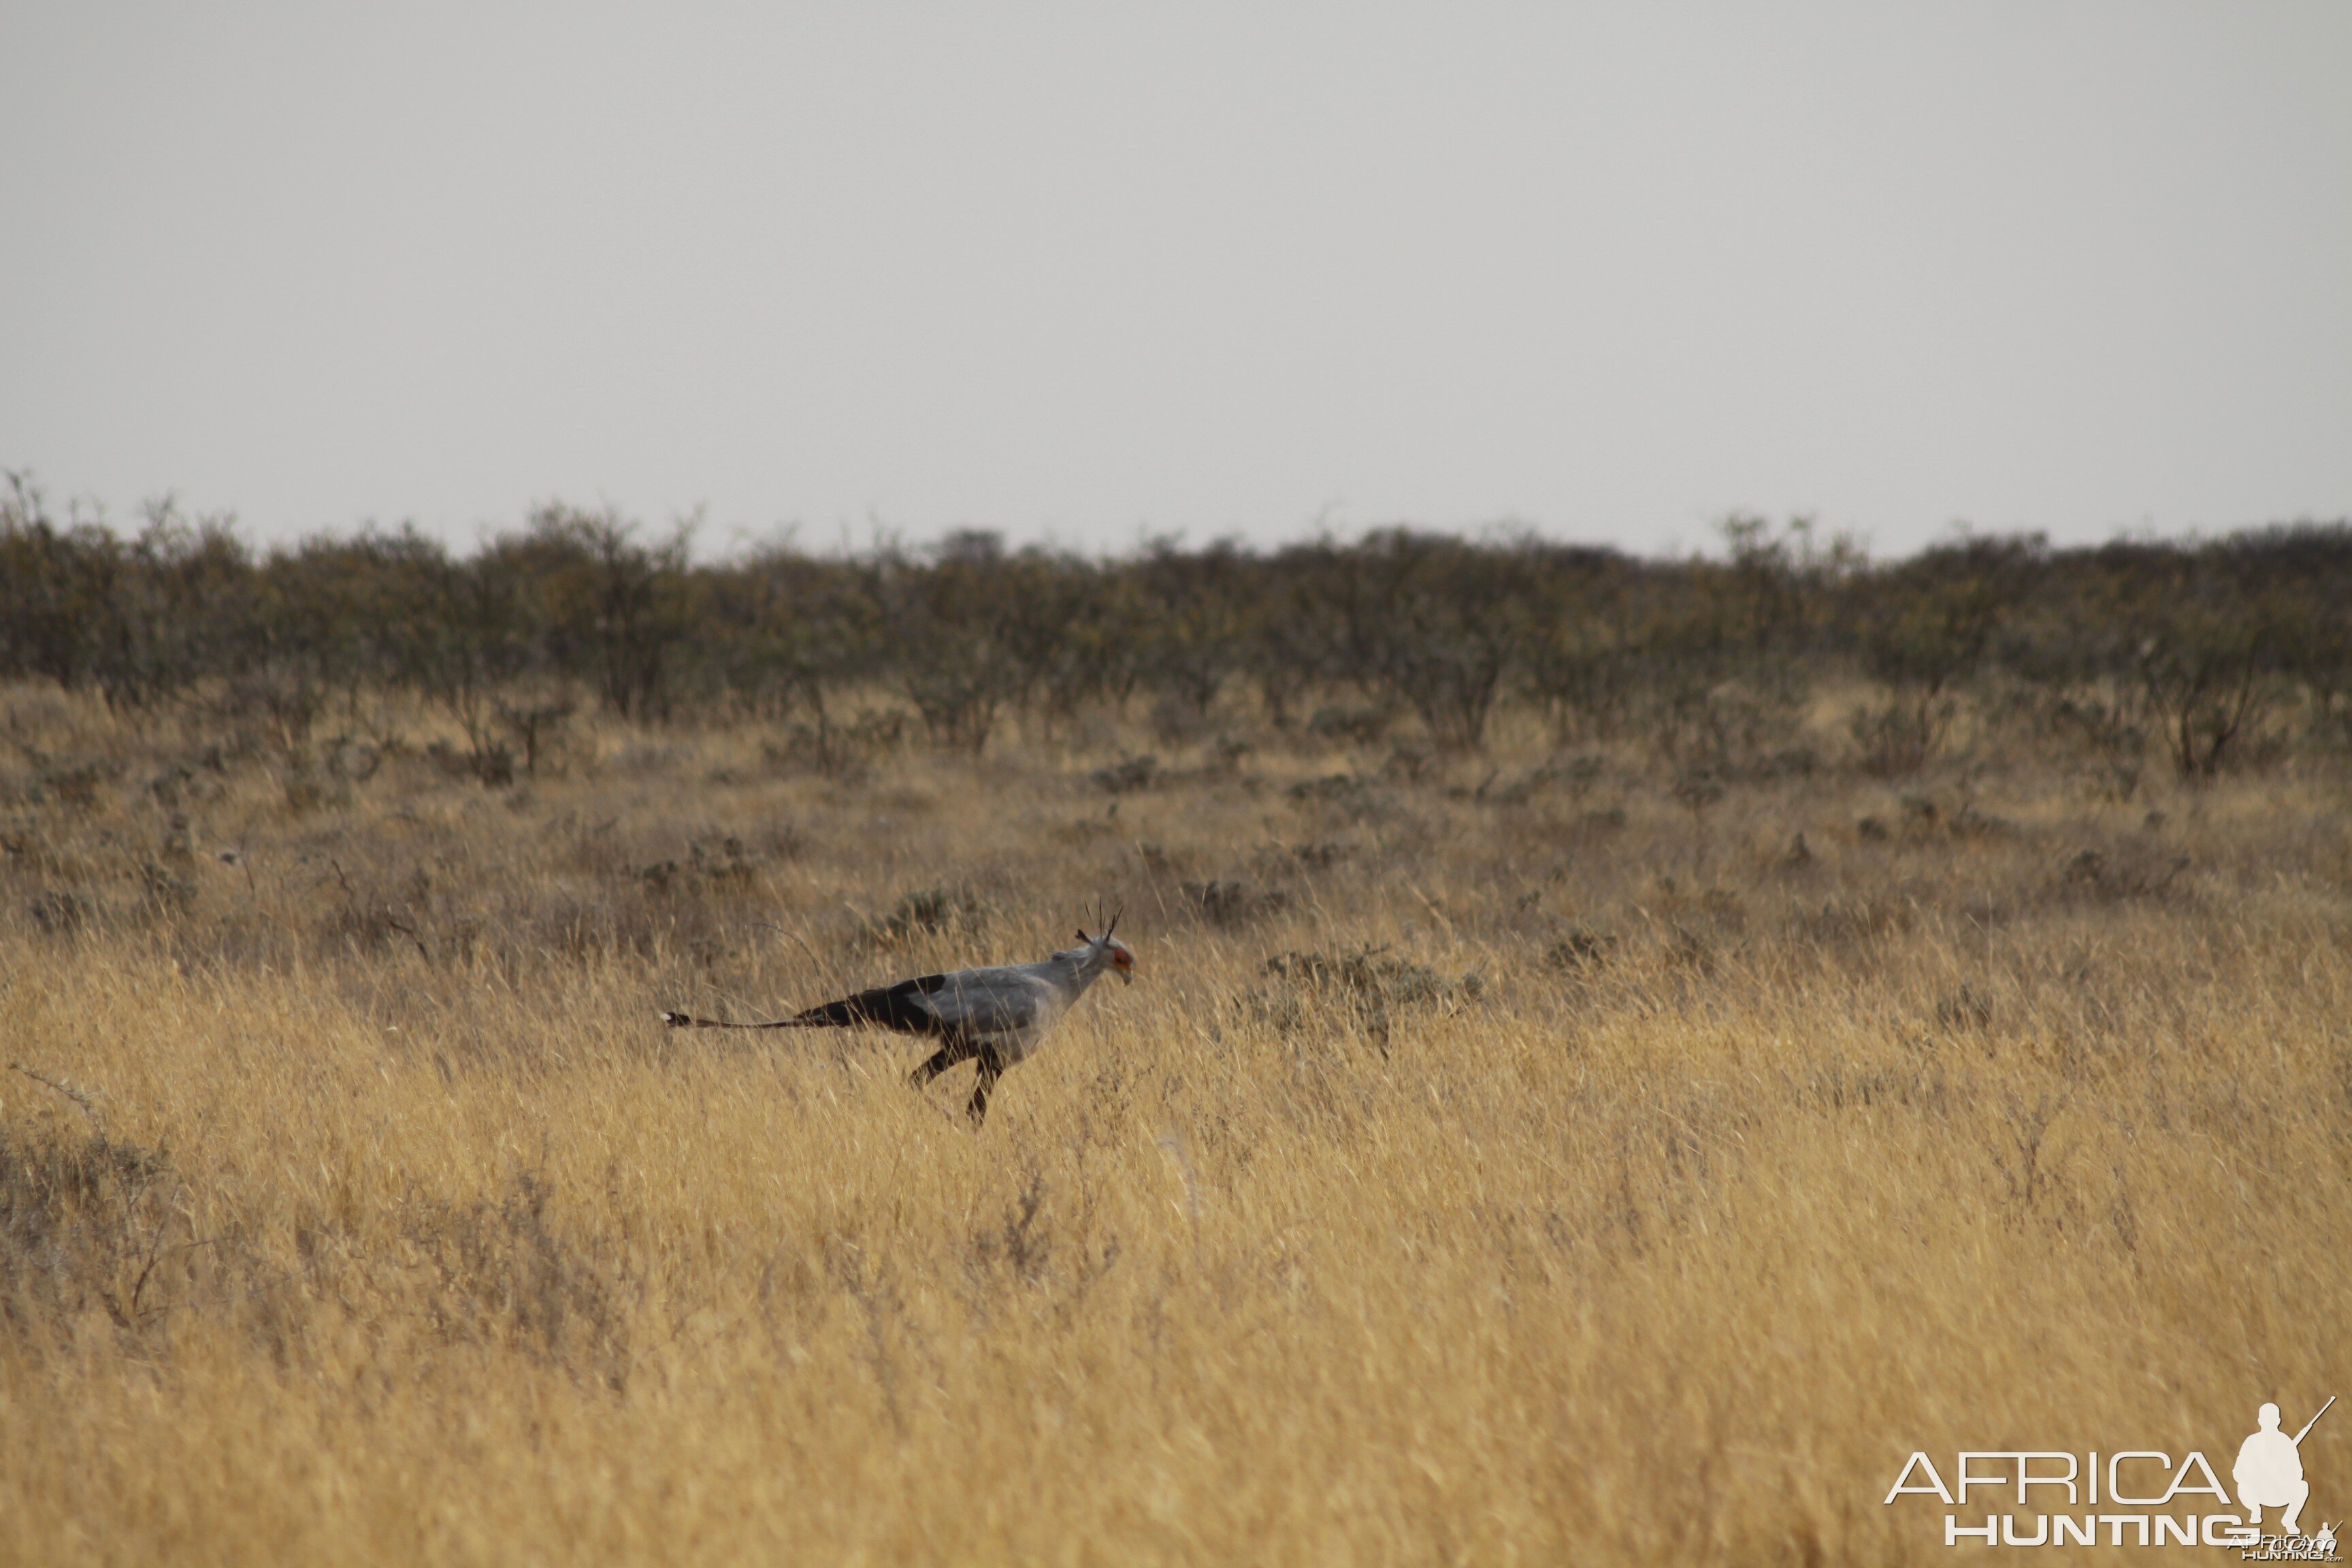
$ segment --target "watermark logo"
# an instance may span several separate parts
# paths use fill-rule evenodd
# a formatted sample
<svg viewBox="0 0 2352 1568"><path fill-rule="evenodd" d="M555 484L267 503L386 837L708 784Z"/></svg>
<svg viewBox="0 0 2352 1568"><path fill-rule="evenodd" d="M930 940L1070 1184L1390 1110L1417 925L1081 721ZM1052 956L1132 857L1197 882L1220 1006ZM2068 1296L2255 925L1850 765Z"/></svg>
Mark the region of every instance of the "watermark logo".
<svg viewBox="0 0 2352 1568"><path fill-rule="evenodd" d="M1958 1451L1949 1484L1927 1452L1913 1452L1883 1501L1890 1507L1907 1496L1932 1496L1945 1505L1944 1543L2023 1547L2055 1545L2209 1546L2235 1549L2243 1560L2338 1562L2336 1525L2323 1522L2306 1535L2300 1521L2311 1490L2304 1471L2304 1441L2335 1402L2333 1395L2293 1436L2284 1431L2279 1405L2266 1402L2256 1411L2256 1428L2240 1446L2231 1474L2234 1499L2200 1450L2189 1452L2176 1466L2170 1454L2152 1449L2082 1454L2050 1450ZM2275 1532L2264 1530L2265 1511L2275 1513ZM1971 1508L1971 1490L1992 1491Z"/></svg>

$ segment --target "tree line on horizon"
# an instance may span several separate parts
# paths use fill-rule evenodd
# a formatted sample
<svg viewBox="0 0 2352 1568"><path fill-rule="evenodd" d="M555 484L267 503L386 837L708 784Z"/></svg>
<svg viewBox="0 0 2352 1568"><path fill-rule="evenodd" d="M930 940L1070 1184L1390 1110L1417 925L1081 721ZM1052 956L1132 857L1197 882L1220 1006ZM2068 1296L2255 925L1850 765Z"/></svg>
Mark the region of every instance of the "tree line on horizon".
<svg viewBox="0 0 2352 1568"><path fill-rule="evenodd" d="M2284 524L2212 539L2054 547L2040 535L1961 536L1899 559L1874 560L1849 542L1745 515L1724 522L1724 555L1663 560L1525 536L1472 539L1400 527L1256 551L1229 541L1189 550L1167 542L1111 560L1005 545L997 534L965 531L932 547L820 556L778 543L722 563L694 563L681 534L655 538L616 512L549 504L467 555L406 528L256 550L227 523L152 503L132 532L53 510L27 477L12 473L0 501L0 679L46 679L132 712L197 698L261 710L291 735L363 691L402 689L448 711L481 765L503 771L583 702L644 724L758 721L789 727L820 763L871 737L870 694L887 691L934 744L978 753L1013 711L1049 734L1092 708L1146 700L1163 727L1196 734L1237 700L1253 700L1264 724L1360 738L1415 720L1440 751L1482 750L1498 708L1525 703L1564 745L1639 737L1675 766L1729 775L1777 765L1798 712L1825 679L1864 679L1877 696L1853 721L1864 764L1899 775L1936 756L1965 697L2020 703L2126 771L2154 754L2192 779L2240 763L2292 713L2295 739L2352 743L2352 522Z"/></svg>

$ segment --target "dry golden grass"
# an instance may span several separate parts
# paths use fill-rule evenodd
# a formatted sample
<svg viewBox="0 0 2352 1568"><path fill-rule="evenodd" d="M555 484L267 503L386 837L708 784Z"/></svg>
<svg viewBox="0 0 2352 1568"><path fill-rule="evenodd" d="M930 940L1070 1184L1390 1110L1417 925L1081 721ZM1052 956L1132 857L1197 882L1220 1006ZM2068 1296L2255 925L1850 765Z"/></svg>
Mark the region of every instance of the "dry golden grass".
<svg viewBox="0 0 2352 1568"><path fill-rule="evenodd" d="M1919 784L1920 799L1834 775L1740 786L1696 816L1627 753L1590 780L1516 790L1536 752L1294 795L1288 786L1379 760L1267 752L1113 797L1087 777L1113 753L1012 750L980 764L904 755L852 782L777 772L750 733L594 733L556 775L492 793L429 764L254 757L180 771L198 738L17 692L9 723L47 762L14 775L0 936L6 1042L0 1084L0 1561L29 1563L1885 1563L1942 1560L1939 1507L1879 1502L1912 1449L2199 1447L2224 1462L2259 1398L2303 1408L2352 1383L2338 1321L2352 1278L2352 852L2341 783L2284 774L2128 805L2094 800L2047 761ZM952 1121L968 1068L919 1099L902 1081L919 1049L888 1037L668 1034L657 1005L755 1016L922 968L1040 955L1097 896L1124 899L1142 982L1101 988L1004 1088L979 1136ZM2306 1443L2315 1521L2352 1509L2352 1422ZM939 930L887 919L910 890L953 890Z"/></svg>

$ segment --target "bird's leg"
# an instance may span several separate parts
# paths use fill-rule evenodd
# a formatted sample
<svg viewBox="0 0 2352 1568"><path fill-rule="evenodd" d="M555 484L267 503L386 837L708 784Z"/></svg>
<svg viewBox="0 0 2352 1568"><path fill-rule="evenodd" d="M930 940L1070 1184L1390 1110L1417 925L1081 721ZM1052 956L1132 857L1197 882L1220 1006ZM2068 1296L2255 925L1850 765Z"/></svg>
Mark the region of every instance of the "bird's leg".
<svg viewBox="0 0 2352 1568"><path fill-rule="evenodd" d="M939 1075L963 1059L968 1053L959 1053L954 1044L944 1045L930 1057L915 1068L909 1074L909 1084L919 1090Z"/></svg>
<svg viewBox="0 0 2352 1568"><path fill-rule="evenodd" d="M995 1050L983 1048L979 1054L979 1068L977 1080L967 1109L968 1116L976 1131L984 1121L990 1092L1004 1069L1004 1064Z"/></svg>

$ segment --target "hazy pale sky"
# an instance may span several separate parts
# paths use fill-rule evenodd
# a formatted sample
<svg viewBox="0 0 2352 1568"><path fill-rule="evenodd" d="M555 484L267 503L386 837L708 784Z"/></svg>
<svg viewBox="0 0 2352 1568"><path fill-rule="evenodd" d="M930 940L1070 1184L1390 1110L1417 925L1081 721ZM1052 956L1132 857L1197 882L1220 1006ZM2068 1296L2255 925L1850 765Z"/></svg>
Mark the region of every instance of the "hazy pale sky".
<svg viewBox="0 0 2352 1568"><path fill-rule="evenodd" d="M45 5L0 0L0 463L127 514L164 489L268 539L406 519L466 543L548 497L615 505L656 523L701 502L706 551L795 521L810 544L977 525L1087 548L1131 546L1145 531L1275 539L1391 521L1465 529L1513 518L1552 535L1651 550L1697 544L1729 510L1812 513L1896 553L1967 522L2075 540L2352 514L2352 3L1621 5Z"/></svg>

